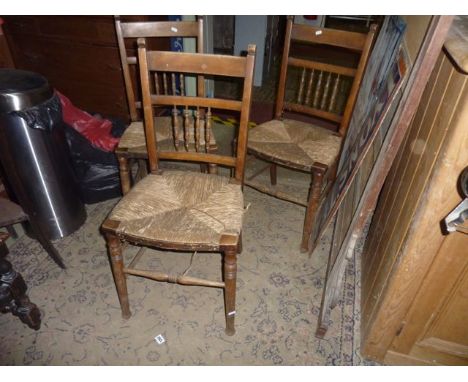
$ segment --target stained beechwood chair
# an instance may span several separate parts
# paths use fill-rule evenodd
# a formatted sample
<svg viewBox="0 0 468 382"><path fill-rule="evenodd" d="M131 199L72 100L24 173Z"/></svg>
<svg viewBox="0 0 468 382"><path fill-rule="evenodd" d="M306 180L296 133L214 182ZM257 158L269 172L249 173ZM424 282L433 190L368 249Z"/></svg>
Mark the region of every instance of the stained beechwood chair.
<svg viewBox="0 0 468 382"><path fill-rule="evenodd" d="M138 76L137 69L137 56L129 55L127 49L130 44L136 45L136 38L147 38L149 43L162 38L195 38L197 53L203 53L203 21L200 17L198 21L166 21L144 22L122 22L119 16L115 16L115 26L131 122L123 134L115 151L119 164L122 193L126 194L132 185L131 164L134 160L139 162L139 168L138 179L146 174L146 162L148 158L141 112L142 106ZM176 150L174 138L174 127L176 123L180 125L182 117L174 107L166 116L155 116L159 128L155 136L159 145L169 150ZM164 73L160 75L155 74L151 82L156 94L187 95L184 75L180 76L176 73ZM203 76L197 76L197 94L203 96L205 91ZM190 141L186 149L190 150L195 144L193 125L189 125L187 130L190 136ZM208 146L208 151L216 152L216 142L212 134ZM205 146L203 131L199 145ZM216 172L215 166L209 165L210 172ZM203 165L203 169L207 166Z"/></svg>
<svg viewBox="0 0 468 382"><path fill-rule="evenodd" d="M124 319L129 318L130 312L126 281L126 275L133 275L146 277L157 281L224 288L225 300L226 332L229 336L234 334L236 283L236 259L241 250L241 233L244 208L242 185L246 152L248 123L251 99L255 46L249 45L247 57L240 57L169 52L147 51L144 38L138 40L138 58L143 100L144 121L150 173L131 188L111 212L101 227L108 245L113 274ZM205 126L205 141L210 142L212 108L236 111L240 113L240 123L237 132L237 148L234 155L217 155L202 150L190 152L184 150L166 151L161 149L156 138L159 127L152 112L156 106L182 107L186 110L194 110L193 114L185 113L184 119L193 118L196 143L201 139L201 125ZM127 265L123 264L122 247L123 242L165 250L219 252L223 254L223 281L212 281L183 275L174 275L136 268L141 252ZM150 93L150 77L155 72L173 72L212 76L215 80L219 77L233 77L243 79L243 92L241 101L202 97L187 97ZM208 163L212 163L234 169L234 177L190 171L161 170L158 163L163 159ZM175 131L176 147L183 148L189 138L184 132L182 126L176 124Z"/></svg>
<svg viewBox="0 0 468 382"><path fill-rule="evenodd" d="M329 188L334 179L343 139L347 131L364 71L369 55L376 29L375 25L371 26L370 31L366 34L294 24L292 18L288 16L275 111L275 119L259 125L249 131L248 153L271 164L245 179L245 184L265 193L306 207L301 246L303 252L308 250L314 218L320 201ZM308 45L317 44L351 50L359 53L360 57L356 68L291 55L291 42ZM310 174L312 178L309 193L307 199L301 200L295 196L277 190L277 165ZM331 122L336 126L336 130L323 128L309 122L284 118L284 111L315 117ZM270 184L257 181L256 176L270 169ZM340 107L339 99L344 99ZM343 86L348 82L348 87Z"/></svg>

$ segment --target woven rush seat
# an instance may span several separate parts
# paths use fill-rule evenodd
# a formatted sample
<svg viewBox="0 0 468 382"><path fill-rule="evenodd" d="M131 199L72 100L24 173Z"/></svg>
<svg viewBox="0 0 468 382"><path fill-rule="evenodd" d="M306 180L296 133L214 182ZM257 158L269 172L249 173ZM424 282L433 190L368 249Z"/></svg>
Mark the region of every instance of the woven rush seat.
<svg viewBox="0 0 468 382"><path fill-rule="evenodd" d="M326 129L303 122L294 120L285 119L283 120L274 120L258 125L249 132L249 140L248 145L249 149L261 154L278 159L285 162L291 162L305 169L310 169L315 161L330 166L334 163L339 154L342 138L338 136L333 132Z"/></svg>
<svg viewBox="0 0 468 382"><path fill-rule="evenodd" d="M128 151L133 149L144 150L146 153L146 143L143 121L133 121L127 128L121 138L117 147L116 151ZM166 116L162 117L154 117L155 124L156 138L161 150L166 151L175 151L174 141L173 124L173 116ZM189 119L191 120L189 127L189 144L191 148L195 145L194 129L193 124L193 119ZM205 144L205 130L203 124L200 125L200 146L204 148ZM184 133L182 117L178 117L178 124L180 127L181 140ZM212 133L210 136L210 146L214 146L217 144ZM183 145L181 142L181 148Z"/></svg>
<svg viewBox="0 0 468 382"><path fill-rule="evenodd" d="M142 238L149 238L162 242L219 245L221 236L225 234L239 234L241 230L244 207L243 197L241 186L229 182L229 178L216 175L183 171L166 171L159 175L150 174L133 187L112 210L109 219L119 222L116 233L124 233L133 237Z"/></svg>

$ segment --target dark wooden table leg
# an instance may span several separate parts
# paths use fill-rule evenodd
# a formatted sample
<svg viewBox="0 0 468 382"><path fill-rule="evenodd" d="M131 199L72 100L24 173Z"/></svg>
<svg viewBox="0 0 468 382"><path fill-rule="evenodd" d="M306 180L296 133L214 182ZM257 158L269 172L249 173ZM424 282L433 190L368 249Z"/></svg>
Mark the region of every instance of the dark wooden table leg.
<svg viewBox="0 0 468 382"><path fill-rule="evenodd" d="M0 232L0 312L5 313L10 312L18 317L26 324L33 329L37 330L40 328L41 320L40 312L36 305L31 302L26 294L27 286L22 276L14 270L10 262L5 259L8 253L8 250L5 242L8 237L7 233Z"/></svg>

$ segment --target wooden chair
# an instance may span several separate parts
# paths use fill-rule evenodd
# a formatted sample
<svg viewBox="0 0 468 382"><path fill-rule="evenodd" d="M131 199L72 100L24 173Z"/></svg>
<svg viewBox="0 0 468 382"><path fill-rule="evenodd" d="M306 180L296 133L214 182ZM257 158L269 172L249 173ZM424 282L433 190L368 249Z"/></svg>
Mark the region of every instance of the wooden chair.
<svg viewBox="0 0 468 382"><path fill-rule="evenodd" d="M151 173L136 184L119 202L101 226L108 245L112 269L124 318L129 318L130 314L125 275L143 276L158 281L224 288L225 299L226 332L229 336L234 334L235 299L236 291L236 256L241 250L241 229L244 210L242 186L246 153L247 133L252 87L255 46L249 46L247 58L217 55L146 51L145 39L139 39L139 66L142 89L146 140ZM141 252L126 267L123 263L121 241L167 250L221 252L224 256L223 275L225 281L211 281L183 275L173 275L135 268ZM184 97L176 95L158 95L150 92L150 75L154 72L174 72L240 78L244 83L242 101L200 97ZM205 125L205 138L208 143L211 132L211 108L240 111L240 124L237 134L237 148L235 157L213 154L200 149L201 126ZM153 117L153 108L160 105L173 107L180 106L184 108L184 127L194 118L195 144L200 150L193 152L182 150L188 139L187 130L176 124L175 133L175 145L181 149L174 151L162 151L155 137L159 128ZM161 159L210 163L234 168L234 178L213 174L189 171L163 171L158 167ZM194 109L193 117L188 111Z"/></svg>
<svg viewBox="0 0 468 382"><path fill-rule="evenodd" d="M292 17L288 17L275 112L275 119L259 125L249 132L248 153L258 158L270 162L269 166L246 178L245 184L273 196L305 206L306 210L301 246L301 251L307 251L315 213L321 198L328 189L335 176L342 141L346 133L351 117L364 70L368 59L376 28L372 25L368 34L312 27L293 23ZM322 44L334 47L344 48L359 52L360 57L357 69L303 58L293 57L291 53L291 41L307 44ZM307 200L303 201L287 193L279 192L276 188L276 165L311 174L312 180ZM333 122L337 127L336 131L326 129L304 121L283 118L285 111L316 117ZM270 169L270 185L265 185L255 179L260 173ZM344 95L346 99L342 111L338 106L338 99ZM347 94L342 93L347 78L350 85ZM287 99L286 94L291 87L294 91L288 96L294 100ZM294 74L298 83L297 87L293 86Z"/></svg>
<svg viewBox="0 0 468 382"><path fill-rule="evenodd" d="M118 159L123 194L127 193L131 186L131 177L130 162L138 159L140 167L139 177L146 174L146 163L148 156L145 140L143 124L140 116L142 105L138 90L138 85L135 74L137 60L136 56L128 56L125 42L139 38L158 38L191 37L196 38L197 53L203 53L203 22L201 18L197 21L168 21L146 22L122 22L119 16L115 16L115 25L126 91L128 106L130 112L131 122L121 138L115 151ZM184 76L176 77L175 73L164 73L160 76L156 75L153 79L153 84L156 94L174 94L186 95ZM166 148L175 150L174 141L174 108L170 116L156 117L159 128L157 135L158 142ZM200 75L197 79L197 92L200 97L204 95L204 78ZM216 143L212 135L209 145L210 151L216 151ZM212 165L208 167L211 172L216 172L216 167ZM192 138L191 144L193 147L193 125L190 134ZM204 138L200 144L205 145ZM181 123L179 115L179 124Z"/></svg>

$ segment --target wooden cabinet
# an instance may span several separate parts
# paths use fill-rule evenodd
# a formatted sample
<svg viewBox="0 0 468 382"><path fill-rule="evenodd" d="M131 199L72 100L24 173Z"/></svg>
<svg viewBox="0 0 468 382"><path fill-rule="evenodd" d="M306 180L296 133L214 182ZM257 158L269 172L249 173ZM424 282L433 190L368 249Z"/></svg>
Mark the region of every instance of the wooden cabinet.
<svg viewBox="0 0 468 382"><path fill-rule="evenodd" d="M55 88L70 98L75 105L85 110L111 116L117 116L128 120L129 116L114 25L114 20L112 16L5 16L3 28L8 41L15 65L19 69L24 69L37 72L45 76ZM163 16L146 16L138 17L134 16L130 19L140 20L167 19ZM169 45L167 41L162 41L161 45L164 49Z"/></svg>
<svg viewBox="0 0 468 382"><path fill-rule="evenodd" d="M424 93L417 112L384 186L375 212L362 258L361 347L364 356L388 364L431 364L468 365L468 235L456 232L448 235L443 232L441 222L462 199L457 189L457 178L468 163L468 75L465 68L458 64L452 53L445 49L441 53ZM466 19L455 20L466 24ZM465 58L468 53L465 46Z"/></svg>

